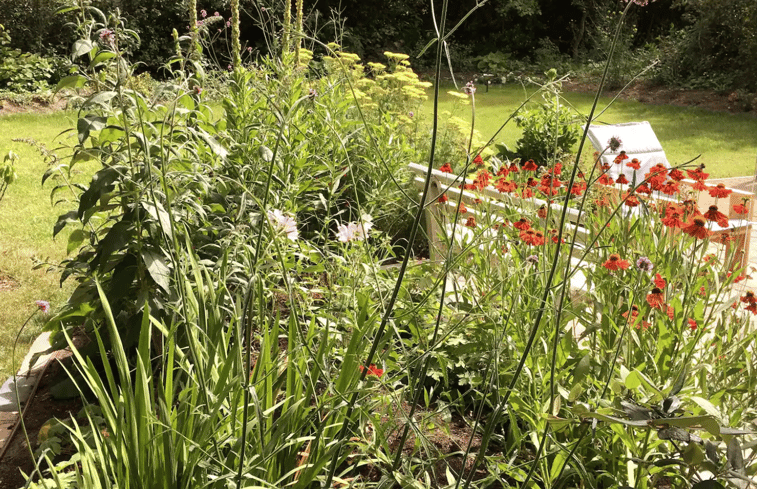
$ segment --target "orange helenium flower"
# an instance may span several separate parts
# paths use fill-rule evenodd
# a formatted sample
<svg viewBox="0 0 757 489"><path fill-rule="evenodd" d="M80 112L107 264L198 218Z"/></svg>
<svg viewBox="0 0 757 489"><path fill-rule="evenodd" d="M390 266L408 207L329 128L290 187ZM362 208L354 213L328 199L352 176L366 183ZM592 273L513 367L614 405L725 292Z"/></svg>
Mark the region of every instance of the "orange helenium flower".
<svg viewBox="0 0 757 489"><path fill-rule="evenodd" d="M723 183L719 183L714 187L708 187L709 195L715 198L723 198L728 196L732 193L732 189L728 189Z"/></svg>
<svg viewBox="0 0 757 489"><path fill-rule="evenodd" d="M719 211L717 205L710 205L708 211L702 216L706 219L715 222L722 227L728 227L728 217L724 214Z"/></svg>
<svg viewBox="0 0 757 489"><path fill-rule="evenodd" d="M517 222L513 223L513 227L522 231L524 231L531 228L530 223L527 219L522 217Z"/></svg>
<svg viewBox="0 0 757 489"><path fill-rule="evenodd" d="M538 170L538 165L531 159L530 159L523 165L522 169L526 171L534 171Z"/></svg>
<svg viewBox="0 0 757 489"><path fill-rule="evenodd" d="M604 267L611 271L621 269L625 269L629 268L630 264L627 260L622 260L619 254L611 254L607 260L603 264Z"/></svg>
<svg viewBox="0 0 757 489"><path fill-rule="evenodd" d="M438 169L442 172L447 173L453 173L453 171L450 163L445 163Z"/></svg>
<svg viewBox="0 0 757 489"><path fill-rule="evenodd" d="M652 289L651 293L646 296L646 300L649 305L653 308L661 309L661 308L664 303L664 296L662 292L663 291L656 287Z"/></svg>
<svg viewBox="0 0 757 489"><path fill-rule="evenodd" d="M368 371L367 375L373 375L379 378L383 376L384 372L384 370L380 368L379 368L374 364L372 364L368 367ZM365 368L362 364L361 366L360 364L359 369L361 373L364 372Z"/></svg>
<svg viewBox="0 0 757 489"><path fill-rule="evenodd" d="M468 218L465 224L466 227L474 228L477 227L476 221L474 216L472 216Z"/></svg>
<svg viewBox="0 0 757 489"><path fill-rule="evenodd" d="M706 221L704 217L698 216L694 216L686 227L682 228L683 232L697 239L703 239L709 236L710 232L706 227Z"/></svg>
<svg viewBox="0 0 757 489"><path fill-rule="evenodd" d="M636 170L640 170L640 162L637 158L633 158L629 163L626 163L626 167Z"/></svg>

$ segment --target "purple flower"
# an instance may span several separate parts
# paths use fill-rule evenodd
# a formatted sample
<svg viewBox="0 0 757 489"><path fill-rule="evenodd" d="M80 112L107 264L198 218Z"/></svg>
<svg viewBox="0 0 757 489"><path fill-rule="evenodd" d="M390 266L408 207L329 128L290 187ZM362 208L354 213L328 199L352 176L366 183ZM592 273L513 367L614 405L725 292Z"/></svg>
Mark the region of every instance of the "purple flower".
<svg viewBox="0 0 757 489"><path fill-rule="evenodd" d="M194 87L194 89L195 95L200 95L202 92L202 88L198 86Z"/></svg>
<svg viewBox="0 0 757 489"><path fill-rule="evenodd" d="M476 87L473 81L469 81L463 88L463 92L469 95L473 95L476 91Z"/></svg>
<svg viewBox="0 0 757 489"><path fill-rule="evenodd" d="M310 88L309 91L308 96L310 99L314 99L318 94L316 90L312 88Z"/></svg>
<svg viewBox="0 0 757 489"><path fill-rule="evenodd" d="M109 29L102 29L100 32L99 37L101 42L107 45L111 45L114 44L115 40L115 35L113 31Z"/></svg>
<svg viewBox="0 0 757 489"><path fill-rule="evenodd" d="M651 271L654 269L654 265L648 257L641 257L636 261L636 265L639 270L646 271Z"/></svg>
<svg viewBox="0 0 757 489"><path fill-rule="evenodd" d="M220 16L219 12L215 11L217 12L214 12L214 16L216 17Z"/></svg>
<svg viewBox="0 0 757 489"><path fill-rule="evenodd" d="M526 258L526 262L536 265L539 261L539 257L536 255L531 255L527 257Z"/></svg>
<svg viewBox="0 0 757 489"><path fill-rule="evenodd" d="M233 67L230 63L227 68L229 72L233 71Z"/></svg>
<svg viewBox="0 0 757 489"><path fill-rule="evenodd" d="M621 139L617 136L612 136L608 141L608 145L610 150L613 152L617 151L622 145L623 144Z"/></svg>
<svg viewBox="0 0 757 489"><path fill-rule="evenodd" d="M226 22L226 27L230 27L231 26L231 22L229 21Z"/></svg>
<svg viewBox="0 0 757 489"><path fill-rule="evenodd" d="M247 47L247 51L250 52L252 51L252 47Z"/></svg>
<svg viewBox="0 0 757 489"><path fill-rule="evenodd" d="M414 113L415 112L411 111L408 114L408 115L410 118L414 117Z"/></svg>
<svg viewBox="0 0 757 489"><path fill-rule="evenodd" d="M50 309L50 305L48 301L40 300L36 300L35 303L39 309L40 310L45 314L49 313Z"/></svg>
<svg viewBox="0 0 757 489"><path fill-rule="evenodd" d="M208 17L207 16L207 11L203 9L200 12L202 18Z"/></svg>

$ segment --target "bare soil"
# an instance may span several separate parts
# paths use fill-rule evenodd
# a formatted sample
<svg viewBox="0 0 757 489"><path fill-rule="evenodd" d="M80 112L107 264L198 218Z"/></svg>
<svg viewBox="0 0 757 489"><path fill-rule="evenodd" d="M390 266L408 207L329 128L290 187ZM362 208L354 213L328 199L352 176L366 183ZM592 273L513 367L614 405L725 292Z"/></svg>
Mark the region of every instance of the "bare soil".
<svg viewBox="0 0 757 489"><path fill-rule="evenodd" d="M709 90L689 90L670 88L654 84L647 81L637 81L625 89L605 90L603 95L614 97L620 92L619 98L625 100L634 100L644 104L657 105L667 105L687 107L699 107L710 111L734 113L747 113L757 118L757 103L746 104L752 106L750 111L745 110L745 102L740 94L736 92L721 93ZM596 93L596 81L582 80L571 80L563 83L563 87L566 91L584 93ZM751 96L757 101L757 95Z"/></svg>
<svg viewBox="0 0 757 489"><path fill-rule="evenodd" d="M36 394L30 401L24 417L25 425L33 450L37 448L38 444L37 438L41 428L47 421L53 418L64 420L75 417L82 407L82 401L77 397L66 400L55 399L50 393L50 389L67 376L61 364L70 363L71 352L59 352L60 359L54 359L41 378ZM26 441L23 430L19 427L12 439L7 442L11 443L0 462L0 487L4 489L13 489L23 487L26 482L22 472L28 475L35 471L35 464Z"/></svg>
<svg viewBox="0 0 757 489"><path fill-rule="evenodd" d="M39 95L41 96L33 96L29 101L22 103L5 99L0 99L0 116L4 116L21 113L29 113L40 114L53 113L65 109L68 104L64 97L56 96L57 97Z"/></svg>

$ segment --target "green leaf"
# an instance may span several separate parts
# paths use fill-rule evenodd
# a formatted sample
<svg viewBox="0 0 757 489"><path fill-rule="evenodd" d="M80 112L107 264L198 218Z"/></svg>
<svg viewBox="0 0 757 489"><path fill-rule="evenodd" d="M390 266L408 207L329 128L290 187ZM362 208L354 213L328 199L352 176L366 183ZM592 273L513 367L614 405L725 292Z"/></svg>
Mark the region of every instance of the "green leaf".
<svg viewBox="0 0 757 489"><path fill-rule="evenodd" d="M87 80L85 76L77 74L78 75L70 75L62 78L58 83L56 87L56 92L64 88L79 88L84 86Z"/></svg>
<svg viewBox="0 0 757 489"><path fill-rule="evenodd" d="M574 384L579 384L585 377L589 373L591 366L591 357L589 354L585 354L580 360L574 369L573 376Z"/></svg>
<svg viewBox="0 0 757 489"><path fill-rule="evenodd" d="M709 401L703 398L696 396L690 396L690 399L698 405L709 415L719 419L720 417L720 413L714 405Z"/></svg>
<svg viewBox="0 0 757 489"><path fill-rule="evenodd" d="M90 63L89 68L93 68L103 63L109 59L115 57L115 53L108 51L100 51L94 58Z"/></svg>
<svg viewBox="0 0 757 489"><path fill-rule="evenodd" d="M73 45L72 50L72 54L74 58L78 58L87 54L92 50L94 46L92 42L85 39L81 39L76 41Z"/></svg>
<svg viewBox="0 0 757 489"><path fill-rule="evenodd" d="M70 211L67 213L59 216L53 230L53 237L55 237L68 223L77 221L77 211Z"/></svg>
<svg viewBox="0 0 757 489"><path fill-rule="evenodd" d="M704 454L698 443L689 443L687 447L684 451L682 455L684 460L690 465L698 465L704 461Z"/></svg>
<svg viewBox="0 0 757 489"><path fill-rule="evenodd" d="M172 239L172 230L170 217L168 213L164 208L160 202L157 202L157 207L151 202L143 202L142 206L150 215L154 219L159 222L163 231L169 239Z"/></svg>
<svg viewBox="0 0 757 489"><path fill-rule="evenodd" d="M92 105L98 105L104 107L108 107L109 103L118 93L114 91L102 91L96 93L87 99L81 106L85 108Z"/></svg>
<svg viewBox="0 0 757 489"><path fill-rule="evenodd" d="M732 470L738 472L742 472L744 468L744 464L742 450L738 440L734 437L728 442L727 449L727 458L728 464Z"/></svg>
<svg viewBox="0 0 757 489"><path fill-rule="evenodd" d="M273 153L267 146L261 145L259 148L259 153L262 159L267 162L271 162L273 159Z"/></svg>
<svg viewBox="0 0 757 489"><path fill-rule="evenodd" d="M169 293L171 273L170 268L168 267L166 258L162 253L148 249L142 251L142 256L148 271L153 280L165 291Z"/></svg>
<svg viewBox="0 0 757 489"><path fill-rule="evenodd" d="M85 140L89 137L90 132L103 129L106 125L107 121L107 117L98 116L91 114L89 114L84 117L79 119L77 123L78 139L80 144L83 144Z"/></svg>
<svg viewBox="0 0 757 489"><path fill-rule="evenodd" d="M668 396L674 396L679 393L683 386L685 382L687 373L687 369L685 365L684 365L669 393Z"/></svg>
<svg viewBox="0 0 757 489"><path fill-rule="evenodd" d="M82 243L89 233L84 231L83 229L76 229L70 234L67 245L67 255L79 248Z"/></svg>

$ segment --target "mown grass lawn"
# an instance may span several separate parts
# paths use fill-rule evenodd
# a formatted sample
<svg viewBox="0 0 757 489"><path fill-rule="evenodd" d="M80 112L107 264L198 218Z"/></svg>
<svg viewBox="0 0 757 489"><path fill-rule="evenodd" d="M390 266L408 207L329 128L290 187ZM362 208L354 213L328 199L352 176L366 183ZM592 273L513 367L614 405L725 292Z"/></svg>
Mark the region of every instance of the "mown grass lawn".
<svg viewBox="0 0 757 489"><path fill-rule="evenodd" d="M35 264L41 262L56 263L65 257L68 234L65 230L53 241L52 231L58 215L70 210L64 205L53 208L49 197L54 182L49 182L42 188L41 178L48 166L37 149L27 143L11 141L16 138L29 138L43 144L50 150L54 150L60 143L65 141L65 136L56 139L60 132L73 125L74 114L65 112L52 114L20 114L0 117L0 158L10 150L17 154L20 158L16 165L18 180L9 187L5 196L0 203L0 276L9 286L0 289L0 378L5 378L12 373L12 344L23 323L35 310L35 300L46 300L50 302L54 311L70 294L74 282L59 287L59 274L46 272L45 268L33 270ZM38 312L21 335L16 354L16 361L20 363L44 322L44 316ZM59 151L59 156L65 155Z"/></svg>
<svg viewBox="0 0 757 489"><path fill-rule="evenodd" d="M700 155L698 162L704 163L712 178L719 178L754 175L757 155L757 119L748 115L714 112L699 108L656 105L648 105L633 101L616 100L608 107L612 99L602 97L596 114L603 112L596 122L614 123L638 121L649 121L663 146L670 162L675 165L687 162ZM511 114L535 89L512 85L491 87L488 93L481 87L476 94L476 128L486 141L492 137ZM446 110L461 118L471 121L470 107L463 106L456 98L447 94L447 90L455 89L450 85L441 91L440 110ZM568 104L574 107L579 114L588 115L594 95L565 92L564 96ZM509 122L493 141L503 142L511 149L515 149L520 133L514 122ZM426 116L431 115L432 103L430 99L423 105L423 111ZM536 95L531 102L541 102L541 97Z"/></svg>

